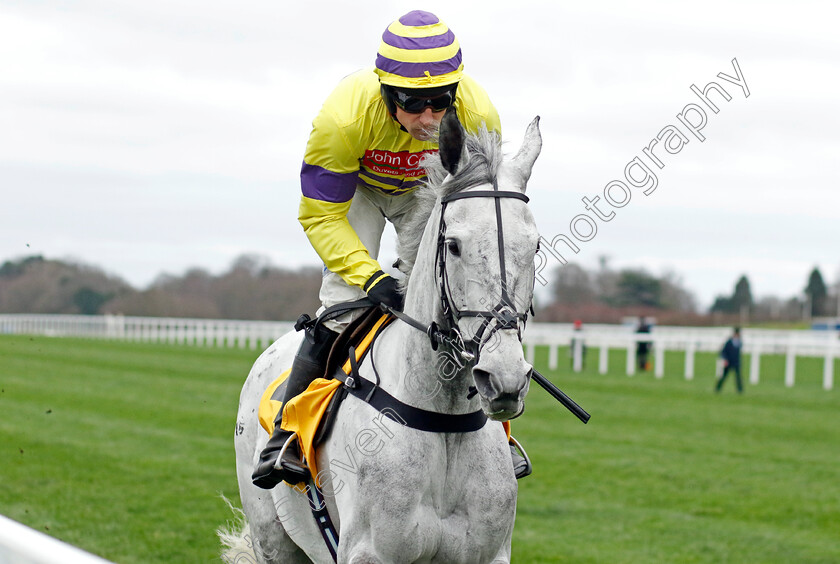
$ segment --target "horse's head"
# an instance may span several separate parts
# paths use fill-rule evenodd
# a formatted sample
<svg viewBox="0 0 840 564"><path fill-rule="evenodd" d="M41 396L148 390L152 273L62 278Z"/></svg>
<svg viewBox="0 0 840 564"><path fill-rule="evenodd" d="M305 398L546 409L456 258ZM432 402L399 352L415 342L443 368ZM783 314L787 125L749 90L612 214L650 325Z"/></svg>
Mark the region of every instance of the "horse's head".
<svg viewBox="0 0 840 564"><path fill-rule="evenodd" d="M532 367L525 361L521 342L525 321L532 304L535 274L534 262L539 235L524 193L534 163L542 147L537 117L528 127L522 147L513 159L504 161L496 135L484 132L477 138L467 137L452 110L443 119L440 132L440 157L443 167L449 174L440 186L440 204L436 266L443 320L457 340L463 340L463 358L468 360L482 408L491 419L504 421L522 414Z"/></svg>

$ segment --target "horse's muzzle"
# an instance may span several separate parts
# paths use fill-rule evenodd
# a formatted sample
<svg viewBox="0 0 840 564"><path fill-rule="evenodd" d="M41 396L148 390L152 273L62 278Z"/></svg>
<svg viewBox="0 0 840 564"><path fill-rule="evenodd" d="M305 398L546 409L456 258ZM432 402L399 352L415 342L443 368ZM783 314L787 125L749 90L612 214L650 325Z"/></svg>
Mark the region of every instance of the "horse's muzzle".
<svg viewBox="0 0 840 564"><path fill-rule="evenodd" d="M524 410L524 399L528 389L528 379L523 379L524 386L514 391L500 390L498 379L493 377L489 372L478 368L473 368L473 375L477 390L479 394L481 407L484 412L490 419L498 421L506 421L518 417Z"/></svg>
<svg viewBox="0 0 840 564"><path fill-rule="evenodd" d="M520 416L524 411L524 401L500 399L489 401L481 398L482 409L489 419L502 422L510 420Z"/></svg>

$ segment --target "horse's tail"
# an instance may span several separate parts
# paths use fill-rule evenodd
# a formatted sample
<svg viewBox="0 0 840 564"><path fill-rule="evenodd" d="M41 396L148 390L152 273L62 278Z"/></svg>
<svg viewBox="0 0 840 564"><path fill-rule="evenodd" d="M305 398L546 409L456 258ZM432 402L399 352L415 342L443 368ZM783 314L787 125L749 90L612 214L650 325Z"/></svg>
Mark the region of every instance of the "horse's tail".
<svg viewBox="0 0 840 564"><path fill-rule="evenodd" d="M228 523L217 530L217 534L222 544L221 561L227 564L249 564L257 562L250 531L250 526L242 510L233 506L228 499L222 496L222 498L234 514L234 519L232 523Z"/></svg>

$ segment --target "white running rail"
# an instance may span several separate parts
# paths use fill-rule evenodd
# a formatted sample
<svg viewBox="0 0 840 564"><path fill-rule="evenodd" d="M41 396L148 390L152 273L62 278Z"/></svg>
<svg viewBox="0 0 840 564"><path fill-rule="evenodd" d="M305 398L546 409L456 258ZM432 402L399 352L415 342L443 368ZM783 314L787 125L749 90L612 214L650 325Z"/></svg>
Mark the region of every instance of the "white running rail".
<svg viewBox="0 0 840 564"><path fill-rule="evenodd" d="M113 564L113 563L25 526L4 516L0 515L0 564Z"/></svg>
<svg viewBox="0 0 840 564"><path fill-rule="evenodd" d="M733 330L727 327L691 327L657 326L648 334L637 334L633 326L590 324L576 332L571 324L533 323L527 328L524 341L527 360L533 364L536 346L547 346L549 351L549 368L556 369L558 364L558 348L570 347L570 362L575 371L580 371L584 346L599 349L599 373L603 374L609 371L609 349L623 349L627 351L625 373L632 377L636 371L636 349L638 341L652 343L650 354L656 378L662 378L665 373L665 351L685 351L685 360L681 367L668 366L668 374L681 373L688 381L694 377L695 352L719 352ZM822 383L825 390L833 390L835 358L840 357L840 331L742 329L743 354L750 356L749 379L750 384L758 384L762 354L785 354L785 385L791 388L795 383L796 361L797 357L816 357L824 359ZM718 371L723 370L719 362ZM576 347L570 346L574 340Z"/></svg>
<svg viewBox="0 0 840 564"><path fill-rule="evenodd" d="M0 334L32 334L52 336L69 336L208 346L247 347L253 350L262 349L293 328L293 322L284 322L107 316L0 314ZM574 370L583 369L583 347L599 349L599 373L608 372L609 349L627 350L625 371L631 377L636 371L636 346L638 341L652 342L651 356L656 378L665 377L665 351L685 351L685 362L679 367L668 366L668 374L681 373L687 380L694 377L695 356L696 352L718 352L732 331L727 327L693 327L655 326L650 334L636 334L632 325L586 324L582 331L575 331L571 324L529 323L525 332L523 342L529 362L533 362L535 346L547 346L549 350L549 367L554 370L558 364L558 352L561 347L569 347L574 338L581 344L572 348L571 362ZM840 331L743 329L744 354L751 357L748 379L751 384L759 383L761 356L768 354L785 354L785 386L795 385L796 357L818 357L823 359L823 389L833 389L835 360L840 356Z"/></svg>
<svg viewBox="0 0 840 564"><path fill-rule="evenodd" d="M197 319L189 318L158 318L154 317L62 315L0 314L0 334L26 334L99 338L146 342L182 344L205 346L249 347L255 350L259 347L265 348L285 333L293 329L294 323L287 322Z"/></svg>

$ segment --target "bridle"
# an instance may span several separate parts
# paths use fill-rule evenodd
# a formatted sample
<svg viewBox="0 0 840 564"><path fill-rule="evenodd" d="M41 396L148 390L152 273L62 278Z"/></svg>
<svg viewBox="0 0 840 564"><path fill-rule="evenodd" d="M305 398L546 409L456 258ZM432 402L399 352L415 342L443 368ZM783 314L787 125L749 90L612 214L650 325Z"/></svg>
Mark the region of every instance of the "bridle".
<svg viewBox="0 0 840 564"><path fill-rule="evenodd" d="M517 330L520 341L522 337L522 327L527 320L528 312L516 312L516 305L508 292L504 246L504 236L501 212L501 198L518 199L527 203L530 199L524 194L517 191L499 191L494 178L494 190L476 191L465 191L451 194L442 198L441 212L436 255L436 260L440 275L440 294L441 304L447 328L463 341L457 324L460 319L467 317L482 318L483 322L471 339L465 342L465 349L477 359L482 346L490 340L497 331L504 330ZM469 198L494 198L497 228L497 237L499 256L499 275L501 290L498 303L488 310L459 310L452 300L448 271L446 267L446 230L445 213L447 206L450 202Z"/></svg>
<svg viewBox="0 0 840 564"><path fill-rule="evenodd" d="M427 326L401 312L390 310L398 318L427 333L434 351L442 343L450 347L466 361L473 361L477 362L482 346L490 340L496 332L503 330L516 330L520 341L522 337L522 329L528 318L528 311L518 312L508 290L505 265L504 236L501 211L501 198L512 198L528 203L529 199L525 194L517 191L503 191L498 189L497 181L493 178L493 190L461 191L442 197L435 260L439 275L439 292L444 319L444 326L440 327L434 322ZM494 198L499 256L501 293L498 304L486 310L459 310L453 303L446 264L446 230L445 213L448 203L466 198ZM483 322L471 339L465 340L458 326L458 321L466 317L482 318ZM531 304L527 310L532 310ZM487 331L492 322L492 328Z"/></svg>

